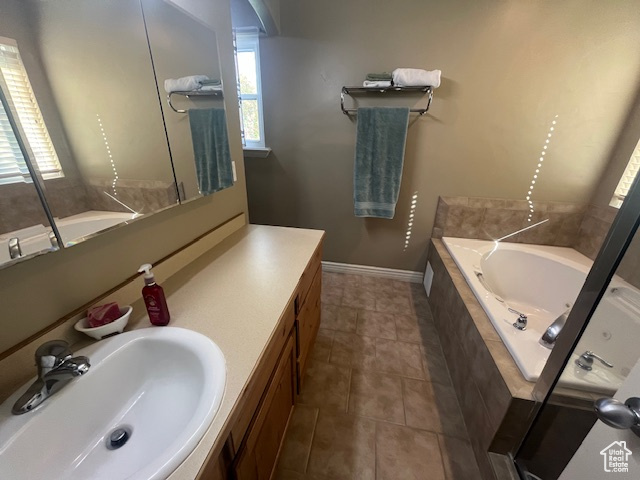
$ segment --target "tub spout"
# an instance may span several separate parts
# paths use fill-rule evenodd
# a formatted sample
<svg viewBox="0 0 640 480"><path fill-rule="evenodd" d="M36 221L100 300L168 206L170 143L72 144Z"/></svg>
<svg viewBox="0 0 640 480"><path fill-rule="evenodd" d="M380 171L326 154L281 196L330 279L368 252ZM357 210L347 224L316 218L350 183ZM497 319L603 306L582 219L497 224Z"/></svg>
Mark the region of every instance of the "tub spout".
<svg viewBox="0 0 640 480"><path fill-rule="evenodd" d="M568 317L571 307L570 307L558 317L556 319L547 329L541 338L539 342L542 345L547 348L552 349L556 342L557 338L564 326Z"/></svg>

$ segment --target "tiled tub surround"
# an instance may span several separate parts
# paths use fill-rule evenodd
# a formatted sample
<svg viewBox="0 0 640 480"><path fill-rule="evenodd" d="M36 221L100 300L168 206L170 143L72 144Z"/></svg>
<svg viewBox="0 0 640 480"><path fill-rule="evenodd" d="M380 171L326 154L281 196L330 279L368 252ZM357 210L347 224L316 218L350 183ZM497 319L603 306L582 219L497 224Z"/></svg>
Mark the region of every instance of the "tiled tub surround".
<svg viewBox="0 0 640 480"><path fill-rule="evenodd" d="M447 364L469 434L469 438L484 480L495 478L488 456L488 452L509 453L524 436L534 405L532 394L534 383L525 380L504 344L441 240L433 238L428 258L434 272L434 276L429 300Z"/></svg>
<svg viewBox="0 0 640 480"><path fill-rule="evenodd" d="M312 355L312 362L288 428L276 476L276 480L398 480L403 479L468 480L481 478L478 469L442 351L428 301L422 285L373 277L325 272L323 273L321 326Z"/></svg>
<svg viewBox="0 0 640 480"><path fill-rule="evenodd" d="M494 240L546 219L548 222L506 239L504 241L532 244L572 247L584 255L594 260L618 211L617 208L573 203L553 202L534 202L535 211L530 222L528 222L529 207L527 201L472 197L440 197L437 209L432 238L450 237L471 238L486 240Z"/></svg>

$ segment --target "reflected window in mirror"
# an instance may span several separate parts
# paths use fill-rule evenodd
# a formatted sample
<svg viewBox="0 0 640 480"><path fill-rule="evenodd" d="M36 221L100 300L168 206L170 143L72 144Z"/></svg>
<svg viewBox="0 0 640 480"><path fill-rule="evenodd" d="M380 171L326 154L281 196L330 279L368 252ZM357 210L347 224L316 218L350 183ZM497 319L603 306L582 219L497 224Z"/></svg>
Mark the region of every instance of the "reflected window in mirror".
<svg viewBox="0 0 640 480"><path fill-rule="evenodd" d="M640 140L635 148L633 153L621 178L611 200L610 205L617 208L621 206L640 169Z"/></svg>
<svg viewBox="0 0 640 480"><path fill-rule="evenodd" d="M239 29L235 30L236 42L236 58L238 90L240 101L240 115L242 124L243 147L265 149L264 126L264 120L262 104L262 94L260 70L259 35L258 29Z"/></svg>
<svg viewBox="0 0 640 480"><path fill-rule="evenodd" d="M44 122L25 68L21 59L17 44L14 40L0 37L0 85L6 97L22 138L30 152L31 156L35 161L34 167L44 179L60 178L64 176L59 160ZM0 143L3 147L0 151L0 184L5 184L22 182L27 183L31 181L28 169L10 124L7 112L0 105Z"/></svg>

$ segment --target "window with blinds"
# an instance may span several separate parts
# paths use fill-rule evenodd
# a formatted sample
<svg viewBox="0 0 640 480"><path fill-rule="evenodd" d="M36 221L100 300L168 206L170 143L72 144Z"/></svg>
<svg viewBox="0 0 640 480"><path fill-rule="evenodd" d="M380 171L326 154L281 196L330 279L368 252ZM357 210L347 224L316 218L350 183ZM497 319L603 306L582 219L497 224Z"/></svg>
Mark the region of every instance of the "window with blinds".
<svg viewBox="0 0 640 480"><path fill-rule="evenodd" d="M25 143L34 167L38 170L44 179L63 177L63 172L43 119L16 44L8 39L0 38L0 85L7 98L12 116L17 124L22 138ZM9 121L8 114L0 104L0 184L27 182L31 181L25 161Z"/></svg>
<svg viewBox="0 0 640 480"><path fill-rule="evenodd" d="M610 205L617 208L621 206L632 184L640 169L640 141L639 141L619 182L612 199Z"/></svg>

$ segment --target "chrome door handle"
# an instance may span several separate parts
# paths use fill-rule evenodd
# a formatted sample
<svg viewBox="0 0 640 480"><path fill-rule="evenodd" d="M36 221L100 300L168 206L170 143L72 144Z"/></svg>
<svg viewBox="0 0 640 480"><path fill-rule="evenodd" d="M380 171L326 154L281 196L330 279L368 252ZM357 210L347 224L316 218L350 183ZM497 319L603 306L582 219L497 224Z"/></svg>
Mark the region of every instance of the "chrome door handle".
<svg viewBox="0 0 640 480"><path fill-rule="evenodd" d="M624 403L612 398L602 398L595 401L594 405L595 411L599 419L607 425L617 429L629 429L638 436L640 437L640 398L636 397L632 397L627 399Z"/></svg>

